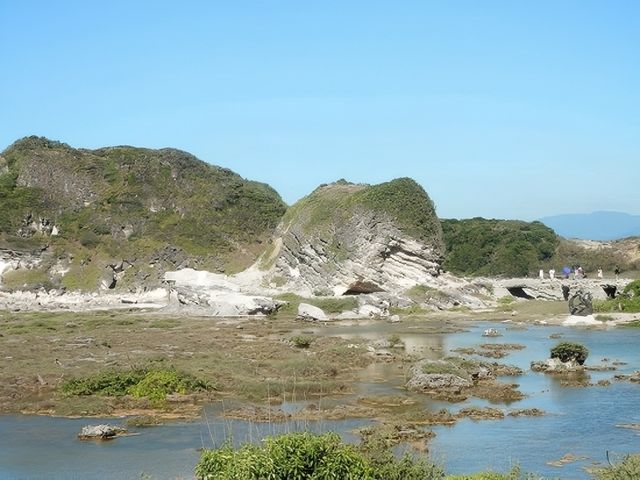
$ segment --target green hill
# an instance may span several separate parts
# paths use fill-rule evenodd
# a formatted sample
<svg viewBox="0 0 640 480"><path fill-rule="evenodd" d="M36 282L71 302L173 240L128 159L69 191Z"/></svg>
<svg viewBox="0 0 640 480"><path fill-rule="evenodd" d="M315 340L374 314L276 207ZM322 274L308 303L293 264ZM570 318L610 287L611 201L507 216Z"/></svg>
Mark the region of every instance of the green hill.
<svg viewBox="0 0 640 480"><path fill-rule="evenodd" d="M443 248L441 231L433 202L423 188L413 180L405 177L376 185L356 184L341 180L329 185L322 185L288 209L283 219L284 226L293 221L300 223L303 232L308 233L325 230L344 223L360 211L368 211L377 212L392 219L397 227L405 233L439 249Z"/></svg>
<svg viewBox="0 0 640 480"><path fill-rule="evenodd" d="M279 195L268 185L246 180L228 169L210 165L185 152L169 148L156 150L123 146L92 150L72 148L66 144L38 137L28 137L16 142L0 154L0 247L18 249L47 247L59 256L67 256L73 266L81 260L83 264L128 259L139 266L161 262L205 267L220 271L238 270L250 264L262 248L261 242L269 238L286 208Z"/></svg>
<svg viewBox="0 0 640 480"><path fill-rule="evenodd" d="M460 220L441 220L446 249L444 265L445 269L459 275L484 276L535 276L541 268L546 271L553 267L558 273L562 267L582 266L585 271L593 275L599 267L610 274L617 265L622 271L638 270L640 263L638 256L638 242L634 239L603 243L574 240L568 240L557 235L552 229L537 221L531 222L477 218Z"/></svg>
<svg viewBox="0 0 640 480"><path fill-rule="evenodd" d="M446 249L444 267L453 273L465 275L486 275L523 276L537 271L543 263L549 261L555 254L559 240L554 231L539 222L529 222L510 220L490 220L482 218L460 220L441 220Z"/></svg>

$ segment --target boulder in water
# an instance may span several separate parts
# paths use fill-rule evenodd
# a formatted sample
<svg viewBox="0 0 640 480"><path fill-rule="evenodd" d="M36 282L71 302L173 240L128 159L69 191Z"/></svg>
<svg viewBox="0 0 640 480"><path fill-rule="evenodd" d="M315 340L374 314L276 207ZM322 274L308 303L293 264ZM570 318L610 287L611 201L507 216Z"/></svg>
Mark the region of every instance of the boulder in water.
<svg viewBox="0 0 640 480"><path fill-rule="evenodd" d="M128 432L125 428L117 426L105 424L99 425L90 425L83 427L81 431L78 435L79 438L84 440L87 439L94 439L103 440L110 439Z"/></svg>

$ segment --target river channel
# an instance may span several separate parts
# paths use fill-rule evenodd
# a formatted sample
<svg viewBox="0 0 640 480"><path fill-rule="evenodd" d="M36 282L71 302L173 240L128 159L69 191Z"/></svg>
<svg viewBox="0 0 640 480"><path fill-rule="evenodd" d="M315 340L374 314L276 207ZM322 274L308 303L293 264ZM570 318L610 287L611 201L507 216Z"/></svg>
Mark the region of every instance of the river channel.
<svg viewBox="0 0 640 480"><path fill-rule="evenodd" d="M433 401L418 395L425 409L449 408L452 412L468 406L490 406L503 409L540 408L547 414L540 417L506 417L501 420L462 420L451 427L435 427L436 437L429 442L430 457L445 466L447 473L467 473L489 469L504 471L517 463L525 470L549 477L575 479L590 478L585 469L596 464L601 465L626 453L640 452L640 430L625 427L640 424L640 385L611 379L614 374L628 374L640 369L640 329L627 328L595 329L541 325L517 326L503 323L477 322L466 326L465 332L438 334L413 334L405 328L398 334L408 351L424 357L438 358L462 347L476 347L481 343L515 343L527 346L499 361L521 367L526 374L506 381L518 383L526 398L508 405L474 399L456 404ZM0 415L0 479L64 479L191 478L201 449L218 445L231 438L234 442L257 441L267 435L298 430L337 431L350 443L358 440L353 430L374 422L368 419L329 420L281 423L259 423L219 418L219 412L231 406L220 403L206 407L199 421L169 423L161 426L137 429L136 435L105 442L82 442L75 437L83 425L106 422L119 424L123 419L72 419L40 416ZM617 363L617 371L589 372L591 384L602 380L612 380L609 386L565 387L554 377L529 371L529 362L546 358L551 347L558 342L558 336L563 341L576 341L585 344L591 352L586 364ZM402 372L385 364L377 364L365 370L355 388L354 396L366 396L407 394L401 388L404 381ZM349 337L387 338L396 326L379 322L366 325L332 326L324 329L322 334ZM481 335L485 328L496 328L502 333L502 337L486 338ZM550 465L569 453L579 460L558 466ZM283 410L304 407L304 402L283 404ZM336 403L347 401L345 397L325 400Z"/></svg>

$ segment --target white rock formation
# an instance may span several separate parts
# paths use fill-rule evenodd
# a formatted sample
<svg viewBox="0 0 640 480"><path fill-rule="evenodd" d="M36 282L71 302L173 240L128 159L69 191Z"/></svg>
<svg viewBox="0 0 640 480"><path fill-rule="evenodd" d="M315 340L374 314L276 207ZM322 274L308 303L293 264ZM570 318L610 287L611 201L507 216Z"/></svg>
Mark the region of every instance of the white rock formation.
<svg viewBox="0 0 640 480"><path fill-rule="evenodd" d="M440 253L438 249L420 242L404 234L389 220L379 215L365 212L336 227L335 231L305 234L295 225L283 226L280 232L281 237L274 242L274 250L269 257L277 259L269 276L286 279L286 290L299 292L307 296L320 292L339 295L345 292L357 281L370 282L385 291L401 291L416 285L427 283L440 273Z"/></svg>
<svg viewBox="0 0 640 480"><path fill-rule="evenodd" d="M308 304L304 303L300 303L298 306L297 315L304 319L312 320L325 321L329 320L329 318L326 314L321 308Z"/></svg>

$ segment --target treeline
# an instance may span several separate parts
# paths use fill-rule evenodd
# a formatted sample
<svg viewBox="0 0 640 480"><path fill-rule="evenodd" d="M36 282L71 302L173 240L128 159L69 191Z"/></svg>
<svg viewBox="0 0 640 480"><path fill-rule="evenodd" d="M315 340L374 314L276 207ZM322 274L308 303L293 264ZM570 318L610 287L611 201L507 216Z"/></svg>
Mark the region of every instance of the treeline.
<svg viewBox="0 0 640 480"><path fill-rule="evenodd" d="M542 268L546 271L551 268L555 269L559 276L563 267L582 266L585 272L594 272L599 268L611 273L616 266L623 270L638 270L637 262L630 262L624 254L613 249L588 248L576 242L559 237L552 229L537 221L531 222L477 218L463 220L441 219L445 249L444 269L455 274L473 276L503 276L507 277L534 276Z"/></svg>

